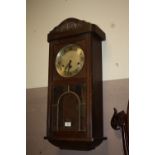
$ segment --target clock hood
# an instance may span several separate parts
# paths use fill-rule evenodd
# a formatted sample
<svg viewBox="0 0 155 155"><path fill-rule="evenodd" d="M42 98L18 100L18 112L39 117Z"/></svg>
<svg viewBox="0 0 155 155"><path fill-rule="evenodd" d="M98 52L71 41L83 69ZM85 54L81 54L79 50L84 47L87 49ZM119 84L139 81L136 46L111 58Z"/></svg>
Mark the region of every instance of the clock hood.
<svg viewBox="0 0 155 155"><path fill-rule="evenodd" d="M67 18L52 30L49 32L47 40L49 41L47 42L51 42L53 40L59 39L61 38L73 36L78 35L85 33L94 33L101 39L99 40L104 40L106 39L105 34L97 25L89 23L83 20L81 20L74 18Z"/></svg>

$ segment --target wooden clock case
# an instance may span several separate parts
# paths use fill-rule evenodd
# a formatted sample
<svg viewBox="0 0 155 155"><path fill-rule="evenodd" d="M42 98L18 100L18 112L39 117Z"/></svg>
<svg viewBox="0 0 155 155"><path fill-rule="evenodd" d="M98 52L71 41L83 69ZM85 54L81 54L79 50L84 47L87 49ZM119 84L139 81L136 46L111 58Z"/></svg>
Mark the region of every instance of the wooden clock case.
<svg viewBox="0 0 155 155"><path fill-rule="evenodd" d="M68 18L61 23L51 31L50 31L48 35L49 49L49 66L48 89L48 100L47 123L47 134L46 139L51 143L63 149L88 150L93 149L102 142L105 138L103 134L103 120L102 83L102 52L101 41L105 41L105 34L99 27L94 24L89 23L85 21L80 20L73 18ZM56 56L60 49L69 44L75 44L79 46L83 49L85 56L85 62L83 67L81 71L76 75L72 77L63 77L58 74L55 67L55 62ZM62 90L67 90L68 85L72 90L81 95L80 98L82 101L80 109L77 110L77 107L72 105L72 99L66 98L65 104L59 105L57 103L57 96L60 96L62 94ZM68 117L73 120L71 127L64 127L64 120ZM79 111L82 111L80 116L76 117L76 113L79 113ZM58 107L59 111L60 114L58 114Z"/></svg>

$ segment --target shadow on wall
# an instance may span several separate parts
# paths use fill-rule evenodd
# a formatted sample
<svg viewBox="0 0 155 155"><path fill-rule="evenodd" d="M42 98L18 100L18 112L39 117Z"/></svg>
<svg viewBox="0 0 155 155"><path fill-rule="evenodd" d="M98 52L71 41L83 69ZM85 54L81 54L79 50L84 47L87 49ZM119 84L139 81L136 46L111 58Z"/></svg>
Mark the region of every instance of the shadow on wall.
<svg viewBox="0 0 155 155"><path fill-rule="evenodd" d="M104 116L104 135L108 137L108 140L103 141L96 149L89 151L81 151L65 150L61 150L51 144L46 140L44 140L44 136L46 135L46 129L47 107L47 87L39 88L27 89L27 144L27 155L40 155L38 154L47 155L101 155L123 155L123 152L122 139L120 131L116 131L111 128L111 123L110 125L111 118L113 114L113 107L117 107L118 111L127 109L127 105L129 96L129 80L128 79L124 79L120 80L104 81L103 86Z"/></svg>
<svg viewBox="0 0 155 155"><path fill-rule="evenodd" d="M108 155L109 154L108 151L108 142L107 141L103 141L97 148L96 146L96 149L89 151L80 151L66 150L61 150L59 151L59 155L104 155L102 154Z"/></svg>

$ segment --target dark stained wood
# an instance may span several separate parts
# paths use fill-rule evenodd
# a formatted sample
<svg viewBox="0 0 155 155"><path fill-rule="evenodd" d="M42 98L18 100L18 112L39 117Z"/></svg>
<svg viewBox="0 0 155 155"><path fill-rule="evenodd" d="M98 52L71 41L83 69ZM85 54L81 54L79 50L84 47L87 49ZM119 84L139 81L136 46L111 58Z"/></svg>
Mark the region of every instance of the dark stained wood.
<svg viewBox="0 0 155 155"><path fill-rule="evenodd" d="M102 84L102 54L101 41L105 39L105 33L97 26L93 24L73 18L70 18L65 20L51 31L48 35L49 49L49 66L48 89L48 101L47 130L47 134L46 139L53 144L63 149L89 150L93 149L101 143L105 139L103 132L103 117ZM69 85L75 87L79 86L78 91L85 91L80 96L83 100L84 104L79 106L84 106L84 111L82 117L80 116L82 122L82 126L80 123L80 128L78 128L78 124L74 124L73 128L67 129L57 126L60 129L56 129L52 120L56 119L54 113L54 106L56 98L55 94L61 92L55 92L55 88L63 87L61 89L65 89ZM82 70L78 74L73 77L65 78L60 76L57 72L55 68L55 62L56 56L61 48L69 44L77 44L83 49L85 57L85 62ZM62 113L59 119L63 116L69 117L75 120L79 120L79 117L73 116L73 111L77 115L75 108L67 109L73 106L66 107L60 106ZM69 105L71 104L66 101L70 102L67 95L66 97L65 104ZM58 120L60 121L60 125L62 124L62 120ZM87 87L84 89L81 87L83 86ZM78 102L75 98L74 101Z"/></svg>
<svg viewBox="0 0 155 155"><path fill-rule="evenodd" d="M94 35L91 36L92 42L92 61L93 67L92 65L92 70L93 76L92 74L93 82L93 87L92 89L93 93L92 98L93 96L93 103L92 105L93 111L92 115L93 114L92 118L93 120L93 131L94 137L98 138L103 136L103 123L97 123L99 122L103 122L103 106L102 93L103 95L102 88L102 54L102 50L101 43L97 40L99 40L98 36Z"/></svg>

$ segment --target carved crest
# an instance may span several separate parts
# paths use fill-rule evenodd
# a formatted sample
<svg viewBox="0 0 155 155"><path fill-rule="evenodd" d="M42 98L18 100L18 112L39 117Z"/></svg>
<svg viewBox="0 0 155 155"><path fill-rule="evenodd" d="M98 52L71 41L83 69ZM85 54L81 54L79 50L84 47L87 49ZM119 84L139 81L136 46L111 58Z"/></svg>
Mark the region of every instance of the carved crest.
<svg viewBox="0 0 155 155"><path fill-rule="evenodd" d="M94 24L89 23L85 21L74 18L69 18L67 19L62 22L51 31L50 32L48 35L48 42L50 42L52 40L57 39L62 37L71 36L78 34L80 34L88 32L94 32L98 34L101 38L105 38L105 35L103 31L101 30Z"/></svg>
<svg viewBox="0 0 155 155"><path fill-rule="evenodd" d="M61 32L69 31L73 31L82 27L82 23L74 19L68 19L70 20L66 20L53 30L53 31L63 33Z"/></svg>

